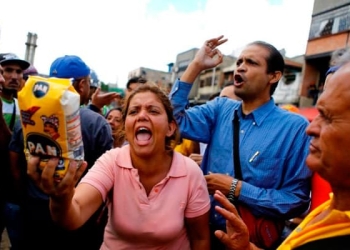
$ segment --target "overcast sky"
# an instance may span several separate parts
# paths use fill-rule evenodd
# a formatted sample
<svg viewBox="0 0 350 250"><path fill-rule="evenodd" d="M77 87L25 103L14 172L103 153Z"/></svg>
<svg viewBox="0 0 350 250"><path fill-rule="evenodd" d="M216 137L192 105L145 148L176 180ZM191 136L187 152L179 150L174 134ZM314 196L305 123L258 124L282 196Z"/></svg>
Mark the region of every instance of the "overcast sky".
<svg viewBox="0 0 350 250"><path fill-rule="evenodd" d="M224 35L230 40L220 48L224 54L237 54L244 45L255 40L263 40L271 43L279 49L285 48L287 56L291 57L305 53L314 0L128 0L124 1L112 0L62 0L58 1L28 0L12 0L10 1L1 1L0 30L0 52L12 52L23 58L25 54L25 44L28 32L36 33L38 37L34 65L41 73L47 74L51 63L57 57L70 54L78 55L93 69L97 72L100 80L113 83L118 82L120 87L125 87L128 72L139 67L146 67L166 71L168 63L175 62L177 54L195 47L200 47L205 40L220 35Z"/></svg>

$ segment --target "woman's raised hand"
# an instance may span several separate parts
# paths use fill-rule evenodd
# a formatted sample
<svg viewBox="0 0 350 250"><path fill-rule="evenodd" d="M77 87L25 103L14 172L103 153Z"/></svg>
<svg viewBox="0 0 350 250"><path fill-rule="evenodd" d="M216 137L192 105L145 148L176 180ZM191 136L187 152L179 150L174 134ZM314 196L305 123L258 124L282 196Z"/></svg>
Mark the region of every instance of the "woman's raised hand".
<svg viewBox="0 0 350 250"><path fill-rule="evenodd" d="M87 163L85 162L70 161L68 169L64 177L60 180L54 177L55 170L59 162L59 158L52 158L48 160L47 164L41 172L39 169L40 157L30 155L28 159L27 170L27 174L44 193L48 194L51 198L55 199L59 199L61 198L65 199L73 196L75 187L77 183L87 167Z"/></svg>

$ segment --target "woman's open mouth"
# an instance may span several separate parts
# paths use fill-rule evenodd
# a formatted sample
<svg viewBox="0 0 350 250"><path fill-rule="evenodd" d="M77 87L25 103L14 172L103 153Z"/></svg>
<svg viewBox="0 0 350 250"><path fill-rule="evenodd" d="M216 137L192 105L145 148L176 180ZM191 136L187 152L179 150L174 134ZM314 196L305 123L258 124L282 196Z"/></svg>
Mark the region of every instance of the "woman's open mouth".
<svg viewBox="0 0 350 250"><path fill-rule="evenodd" d="M137 143L143 145L149 144L148 143L152 137L152 133L151 130L146 127L139 127L136 131L135 136Z"/></svg>

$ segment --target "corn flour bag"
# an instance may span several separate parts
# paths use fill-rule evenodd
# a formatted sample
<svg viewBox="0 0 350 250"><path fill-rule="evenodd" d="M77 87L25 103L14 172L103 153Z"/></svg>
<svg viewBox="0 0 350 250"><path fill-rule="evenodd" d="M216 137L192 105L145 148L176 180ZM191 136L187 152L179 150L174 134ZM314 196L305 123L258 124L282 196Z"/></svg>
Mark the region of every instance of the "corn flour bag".
<svg viewBox="0 0 350 250"><path fill-rule="evenodd" d="M25 153L41 157L40 167L41 171L45 167L49 158L54 157L59 157L59 164L56 169L54 178L60 179L64 176L68 168L70 160L82 161L84 158L84 152L80 122L80 96L73 87L70 79L46 78L30 75L23 88L18 94L18 102L20 110L20 116L24 139Z"/></svg>

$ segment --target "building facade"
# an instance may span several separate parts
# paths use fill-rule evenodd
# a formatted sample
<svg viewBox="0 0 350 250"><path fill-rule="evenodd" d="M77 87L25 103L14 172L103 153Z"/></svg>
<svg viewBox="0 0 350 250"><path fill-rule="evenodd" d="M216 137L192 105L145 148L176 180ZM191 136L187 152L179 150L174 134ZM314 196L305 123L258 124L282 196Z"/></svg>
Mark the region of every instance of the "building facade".
<svg viewBox="0 0 350 250"><path fill-rule="evenodd" d="M299 62L299 58L293 59L284 57L285 67L284 73L277 86L273 95L274 100L276 104L291 104L299 106L301 86L302 80L302 73L303 63Z"/></svg>
<svg viewBox="0 0 350 250"><path fill-rule="evenodd" d="M156 84L161 88L163 89L167 89L170 83L172 83L171 78L171 72L167 72L148 68L142 67L140 67L128 73L128 79L132 78L133 77L142 77Z"/></svg>
<svg viewBox="0 0 350 250"><path fill-rule="evenodd" d="M193 48L189 50L179 53L176 57L176 61L172 68L172 75L171 79L173 83L176 79L181 77L185 71L189 64L194 58L196 54L199 49L197 48ZM197 78L193 84L193 86L189 95L189 99L192 100L197 98L198 91L199 85L199 78Z"/></svg>
<svg viewBox="0 0 350 250"><path fill-rule="evenodd" d="M305 63L303 71L304 71L302 82L300 106L311 106L312 104L309 94L309 90L310 86L315 85L321 93L325 79L325 74L330 65L330 60L333 53L334 52L341 49L347 49L350 44L350 0L315 0L314 3L309 35L305 55Z"/></svg>
<svg viewBox="0 0 350 250"><path fill-rule="evenodd" d="M194 82L189 97L190 102L199 104L207 101L210 96L220 91L225 82L229 79L230 75L226 69L234 64L236 59L231 56L224 56L223 61L220 65L215 68L201 72ZM190 63L194 58L199 48L194 48L187 51L178 54L174 65L172 69L172 79L173 81L178 78L180 78Z"/></svg>

